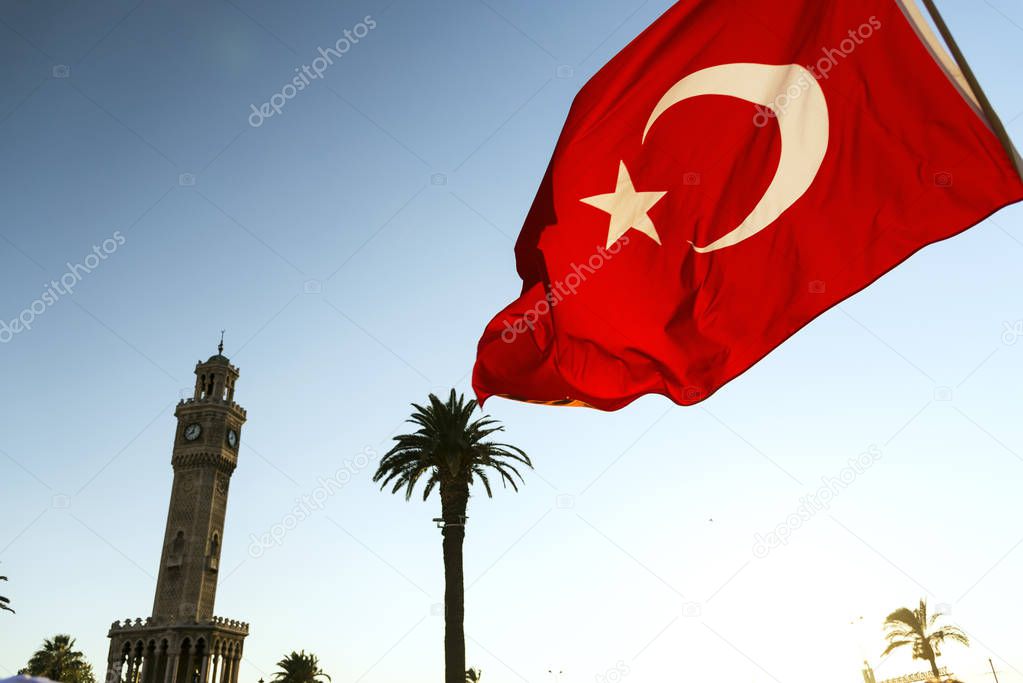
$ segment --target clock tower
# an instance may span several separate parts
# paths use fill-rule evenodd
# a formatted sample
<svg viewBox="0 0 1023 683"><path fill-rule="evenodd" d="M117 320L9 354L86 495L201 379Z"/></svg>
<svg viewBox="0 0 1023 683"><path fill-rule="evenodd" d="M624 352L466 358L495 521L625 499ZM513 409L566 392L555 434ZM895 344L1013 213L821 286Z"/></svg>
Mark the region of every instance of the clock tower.
<svg viewBox="0 0 1023 683"><path fill-rule="evenodd" d="M162 555L153 609L153 617L197 619L209 619L213 613L230 478L237 464L240 431L247 413L233 400L238 371L222 353L222 346L218 354L195 366L196 382L193 398L179 403L175 412L178 421L172 456L174 475Z"/></svg>
<svg viewBox="0 0 1023 683"><path fill-rule="evenodd" d="M238 668L248 624L213 616L230 479L237 464L241 430L247 412L233 400L239 372L223 354L222 340L217 354L196 364L194 396L178 403L175 413L177 419L171 461L174 474L152 614L144 621L139 619L114 622L109 633L111 641L107 683L237 683Z"/></svg>

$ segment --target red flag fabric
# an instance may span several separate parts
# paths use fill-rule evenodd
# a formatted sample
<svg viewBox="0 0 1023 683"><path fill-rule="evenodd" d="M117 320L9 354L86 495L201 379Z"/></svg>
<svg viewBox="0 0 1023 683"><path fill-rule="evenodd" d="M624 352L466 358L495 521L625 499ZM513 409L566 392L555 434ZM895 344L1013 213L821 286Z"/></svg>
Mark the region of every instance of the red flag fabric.
<svg viewBox="0 0 1023 683"><path fill-rule="evenodd" d="M473 384L481 402L493 395L544 403L581 404L612 411L647 393L663 394L679 404L697 403L740 374L821 313L860 290L923 247L971 227L1005 205L1023 199L1023 184L1008 153L918 36L896 0L733 0L689 0L676 4L594 76L576 98L515 249L522 294L489 323L479 344Z"/></svg>

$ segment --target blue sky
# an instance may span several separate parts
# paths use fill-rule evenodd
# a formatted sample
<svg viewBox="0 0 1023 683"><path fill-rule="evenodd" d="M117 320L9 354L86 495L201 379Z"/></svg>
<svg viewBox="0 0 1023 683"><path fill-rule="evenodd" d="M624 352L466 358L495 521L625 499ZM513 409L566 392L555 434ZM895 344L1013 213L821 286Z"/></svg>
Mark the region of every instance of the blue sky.
<svg viewBox="0 0 1023 683"><path fill-rule="evenodd" d="M574 94L590 75L671 4L664 1L404 0L280 3L265 0L60 3L7 0L0 9L0 266L0 320L14 319L68 269L118 234L124 241L0 349L7 389L0 443L0 564L18 615L0 615L0 675L14 674L44 637L69 631L100 670L110 622L150 611L170 486L174 405L226 327L226 353L242 369L236 396L249 413L230 501L217 613L252 623L241 680L267 678L285 651L316 651L335 683L437 679L442 667L442 573L436 501L408 503L377 491L357 454L384 451L413 401L453 386L466 391L476 342L489 317L518 293L511 248ZM468 659L491 681L548 681L547 669L564 670L563 681L588 681L616 670L637 681L673 677L792 682L858 679L863 655L879 666L879 678L919 669L904 652L880 662L879 625L887 611L927 595L975 639L969 651L949 648L945 663L968 681L982 681L991 656L1003 683L1023 683L1018 624L1023 527L1016 503L1023 467L1018 378L1023 370L1023 210L1017 205L955 239L930 247L862 293L819 319L701 407L681 408L651 396L613 415L491 401L487 407L537 463L521 493L472 500L466 546ZM941 7L1014 137L1023 138L1023 6L1011 0L944 0ZM763 558L754 553L756 535L769 533L858 454L878 454L830 503ZM257 129L249 114L368 16L377 26ZM343 467L352 480L274 545L254 553L252 541L284 521L296 500Z"/></svg>

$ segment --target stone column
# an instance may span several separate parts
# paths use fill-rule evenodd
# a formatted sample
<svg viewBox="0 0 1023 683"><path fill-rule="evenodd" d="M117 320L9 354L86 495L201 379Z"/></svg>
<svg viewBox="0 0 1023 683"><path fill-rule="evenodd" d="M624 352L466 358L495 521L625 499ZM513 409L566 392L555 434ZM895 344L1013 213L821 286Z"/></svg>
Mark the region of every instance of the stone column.
<svg viewBox="0 0 1023 683"><path fill-rule="evenodd" d="M147 678L150 674L150 671L153 665L152 659L149 654L148 646L144 646L140 657L139 668L139 683L148 683Z"/></svg>
<svg viewBox="0 0 1023 683"><path fill-rule="evenodd" d="M233 653L227 656L225 668L222 680L222 683L231 683L235 678L235 673L237 666L236 657Z"/></svg>
<svg viewBox="0 0 1023 683"><path fill-rule="evenodd" d="M169 650L167 656L167 663L164 683L176 683L179 664L180 654L179 652Z"/></svg>
<svg viewBox="0 0 1023 683"><path fill-rule="evenodd" d="M207 677L211 655L208 651L204 651L201 662L200 667L199 680L198 678L199 683L207 683Z"/></svg>
<svg viewBox="0 0 1023 683"><path fill-rule="evenodd" d="M136 665L135 658L134 648L132 647L127 656L125 671L125 679L126 683L133 683Z"/></svg>
<svg viewBox="0 0 1023 683"><path fill-rule="evenodd" d="M189 649L188 655L186 659L186 675L184 683L193 683L193 674L196 663L196 647L194 643L192 643Z"/></svg>
<svg viewBox="0 0 1023 683"><path fill-rule="evenodd" d="M217 683L217 678L218 668L220 660L220 655L215 649L210 656L210 666L209 675L206 683Z"/></svg>
<svg viewBox="0 0 1023 683"><path fill-rule="evenodd" d="M239 672L240 668L241 652L239 651L235 656L232 661L231 679L230 679L229 683L238 683Z"/></svg>

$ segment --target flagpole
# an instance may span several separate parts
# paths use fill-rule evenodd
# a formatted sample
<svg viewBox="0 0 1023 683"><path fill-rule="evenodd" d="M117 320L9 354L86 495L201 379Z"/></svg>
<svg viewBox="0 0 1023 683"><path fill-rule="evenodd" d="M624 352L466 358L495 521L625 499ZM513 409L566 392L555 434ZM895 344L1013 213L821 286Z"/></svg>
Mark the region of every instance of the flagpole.
<svg viewBox="0 0 1023 683"><path fill-rule="evenodd" d="M935 4L933 0L922 0L963 75L973 92L992 129L1002 144L1021 177L1023 177L1023 160L1014 145L1006 129L980 84Z"/></svg>

